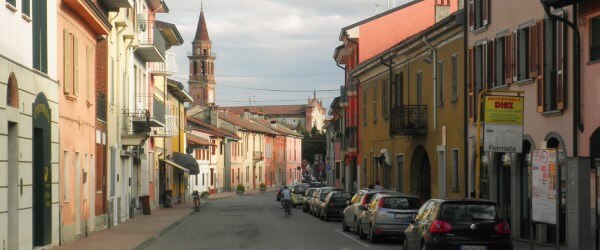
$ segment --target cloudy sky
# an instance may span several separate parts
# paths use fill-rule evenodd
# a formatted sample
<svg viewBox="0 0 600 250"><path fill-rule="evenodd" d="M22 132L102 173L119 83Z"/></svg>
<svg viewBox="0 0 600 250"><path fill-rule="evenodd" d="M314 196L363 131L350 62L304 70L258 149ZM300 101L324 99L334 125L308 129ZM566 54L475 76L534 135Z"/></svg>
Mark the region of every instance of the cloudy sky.
<svg viewBox="0 0 600 250"><path fill-rule="evenodd" d="M216 103L221 106L248 105L253 100L253 105L276 104L297 104L306 103L306 99L313 95L312 91L316 89L318 98L322 98L324 105L328 107L333 97L339 94L339 87L343 82L343 71L337 67L332 57L335 47L341 44L338 39L341 28L371 16L388 8L388 0L204 0L204 10L213 49L218 54L215 66L217 80ZM187 55L191 50L191 44L199 17L201 0L166 0L170 14L159 14L158 19L176 24L185 41L184 45L169 50L177 56L177 72L172 78L186 83L189 69ZM272 92L234 88L241 87L290 90L296 92ZM408 0L397 0L397 5Z"/></svg>

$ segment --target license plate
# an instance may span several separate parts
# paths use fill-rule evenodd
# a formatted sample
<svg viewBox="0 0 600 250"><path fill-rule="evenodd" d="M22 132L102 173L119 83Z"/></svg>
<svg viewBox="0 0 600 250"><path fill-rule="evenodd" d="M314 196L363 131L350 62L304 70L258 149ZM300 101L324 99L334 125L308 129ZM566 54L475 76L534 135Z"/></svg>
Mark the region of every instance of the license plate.
<svg viewBox="0 0 600 250"><path fill-rule="evenodd" d="M411 218L411 215L403 214L394 214L394 219L402 219Z"/></svg>
<svg viewBox="0 0 600 250"><path fill-rule="evenodd" d="M487 250L487 247L485 246L477 246L467 245L463 245L462 247L461 245L461 250Z"/></svg>

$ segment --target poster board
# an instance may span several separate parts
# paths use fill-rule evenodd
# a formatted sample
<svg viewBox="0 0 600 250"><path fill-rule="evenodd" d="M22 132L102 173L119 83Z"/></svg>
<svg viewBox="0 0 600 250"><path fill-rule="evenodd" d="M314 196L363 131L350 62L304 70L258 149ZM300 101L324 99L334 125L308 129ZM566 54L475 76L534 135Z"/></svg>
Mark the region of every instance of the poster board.
<svg viewBox="0 0 600 250"><path fill-rule="evenodd" d="M543 149L541 150L534 150L532 153L532 220L536 222L552 224L556 224L557 182L557 172L558 168L557 161L557 151L554 149Z"/></svg>
<svg viewBox="0 0 600 250"><path fill-rule="evenodd" d="M521 153L522 151L524 108L524 98L519 96L485 96L484 103L484 151L489 152Z"/></svg>

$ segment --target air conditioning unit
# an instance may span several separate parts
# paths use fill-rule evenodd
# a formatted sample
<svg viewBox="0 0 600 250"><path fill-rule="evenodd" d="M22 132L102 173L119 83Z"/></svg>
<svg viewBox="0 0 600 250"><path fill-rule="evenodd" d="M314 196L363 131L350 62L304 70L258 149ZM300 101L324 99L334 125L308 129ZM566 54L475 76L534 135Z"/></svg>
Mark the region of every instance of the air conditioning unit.
<svg viewBox="0 0 600 250"><path fill-rule="evenodd" d="M140 32L142 32L146 31L147 27L147 24L143 14L138 14L138 19L137 17L138 23L138 28Z"/></svg>

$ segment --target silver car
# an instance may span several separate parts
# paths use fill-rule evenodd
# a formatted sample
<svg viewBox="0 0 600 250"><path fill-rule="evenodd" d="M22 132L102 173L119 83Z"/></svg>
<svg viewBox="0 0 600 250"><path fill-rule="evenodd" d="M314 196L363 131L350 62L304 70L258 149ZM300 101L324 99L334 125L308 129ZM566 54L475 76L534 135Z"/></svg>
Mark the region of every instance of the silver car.
<svg viewBox="0 0 600 250"><path fill-rule="evenodd" d="M320 208L319 210L321 203L325 201L324 200L328 193L334 190L334 188L332 187L321 187L315 193L311 202L311 214L312 214L316 217L320 217Z"/></svg>
<svg viewBox="0 0 600 250"><path fill-rule="evenodd" d="M344 231L348 231L352 228L355 234L358 234L358 218L360 218L364 212L364 210L356 209L360 206L367 206L375 195L378 193L381 193L381 191L365 189L360 189L354 196L349 203L349 205L345 208L343 212L342 225Z"/></svg>
<svg viewBox="0 0 600 250"><path fill-rule="evenodd" d="M360 206L357 208L365 211L359 219L360 223L359 232L360 239L366 239L368 237L371 243L377 243L381 238L388 237L394 237L405 238L405 231L411 222L412 218L417 212L421 205L421 201L419 197L411 195L392 193L383 193L375 196L368 208L364 206Z"/></svg>

